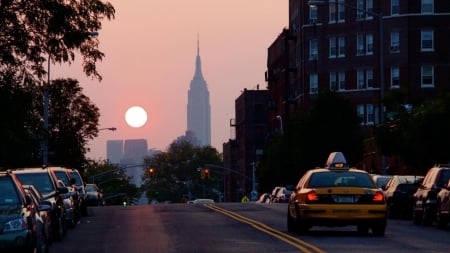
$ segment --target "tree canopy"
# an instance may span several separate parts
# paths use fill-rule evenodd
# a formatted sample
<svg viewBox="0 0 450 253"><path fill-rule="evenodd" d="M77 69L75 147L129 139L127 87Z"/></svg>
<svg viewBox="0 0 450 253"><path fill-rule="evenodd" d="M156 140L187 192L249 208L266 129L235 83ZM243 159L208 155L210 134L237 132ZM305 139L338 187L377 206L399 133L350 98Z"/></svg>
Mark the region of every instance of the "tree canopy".
<svg viewBox="0 0 450 253"><path fill-rule="evenodd" d="M26 1L16 0L3 0L0 5L0 72L10 72L17 73L20 79L26 84L35 84L43 81L46 73L44 63L48 61L55 62L73 62L75 58L75 52L79 51L83 59L83 69L86 74L101 80L101 76L96 69L96 62L103 59L104 55L98 48L98 40L92 36L94 32L98 32L102 27L102 22L105 18L110 20L114 18L115 10L111 3L100 0L78 0L72 1L50 0L30 0Z"/></svg>

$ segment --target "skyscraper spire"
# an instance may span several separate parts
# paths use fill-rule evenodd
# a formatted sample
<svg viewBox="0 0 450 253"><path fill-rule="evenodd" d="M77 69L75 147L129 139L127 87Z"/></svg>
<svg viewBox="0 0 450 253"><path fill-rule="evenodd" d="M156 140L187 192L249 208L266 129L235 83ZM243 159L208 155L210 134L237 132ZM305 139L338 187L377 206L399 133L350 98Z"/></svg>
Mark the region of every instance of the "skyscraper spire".
<svg viewBox="0 0 450 253"><path fill-rule="evenodd" d="M191 81L190 88L188 92L187 119L187 131L193 134L199 142L200 145L203 146L211 145L211 118L210 113L211 113L209 97L209 93L206 82L202 76L201 65L199 41L199 36L197 33L197 51L195 73L193 78Z"/></svg>
<svg viewBox="0 0 450 253"><path fill-rule="evenodd" d="M203 80L202 72L201 67L201 61L199 51L200 51L199 42L199 34L197 34L197 51L196 62L196 66L195 73L193 79L196 80Z"/></svg>

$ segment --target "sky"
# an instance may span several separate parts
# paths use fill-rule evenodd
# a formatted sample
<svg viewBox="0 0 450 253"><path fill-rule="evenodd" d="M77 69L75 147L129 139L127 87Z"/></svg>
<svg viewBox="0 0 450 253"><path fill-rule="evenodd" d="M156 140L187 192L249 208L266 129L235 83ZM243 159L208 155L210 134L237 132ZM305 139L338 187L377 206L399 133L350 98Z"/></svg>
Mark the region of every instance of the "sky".
<svg viewBox="0 0 450 253"><path fill-rule="evenodd" d="M97 63L97 68L103 78L101 82L88 77L83 73L80 58L70 65L52 65L50 71L51 78L74 78L80 81L84 93L100 110L99 128L117 127L116 131L100 131L99 136L89 142L87 158L106 160L106 140L131 139L146 139L149 148L165 151L176 138L185 134L187 127L187 102L189 86L194 75L197 50L197 38L199 42L203 76L207 83L210 95L211 117L211 145L222 153L222 145L234 136L229 120L235 118L235 101L244 89L255 89L258 84L261 89L266 89L267 84L264 79L264 74L267 68L267 50L284 28L288 26L288 1L271 0L110 0L116 11L115 19L103 21L103 27L99 31L100 50L106 54L102 62ZM141 127L130 127L125 120L125 113L131 106L141 106L147 113L147 122Z"/></svg>

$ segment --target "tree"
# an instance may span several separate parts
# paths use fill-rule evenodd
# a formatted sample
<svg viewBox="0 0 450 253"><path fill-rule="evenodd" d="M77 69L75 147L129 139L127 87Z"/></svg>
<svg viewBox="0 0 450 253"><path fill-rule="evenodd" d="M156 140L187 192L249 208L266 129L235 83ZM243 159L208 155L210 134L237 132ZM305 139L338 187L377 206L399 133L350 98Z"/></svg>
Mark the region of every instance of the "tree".
<svg viewBox="0 0 450 253"><path fill-rule="evenodd" d="M223 164L221 156L215 148L209 146L203 147L196 147L186 141L174 141L165 152L160 153L152 157L145 158L144 163L146 164L145 175L146 180L143 187L147 192L148 199L162 201L179 202L184 198L188 199L198 197L209 197L216 198L221 190L218 184L222 179L221 173L213 173L213 169L210 168L210 180L201 180L201 171L206 164ZM152 177L150 177L149 168L154 168Z"/></svg>
<svg viewBox="0 0 450 253"><path fill-rule="evenodd" d="M0 72L10 72L17 73L24 84L35 85L42 82L46 73L44 63L49 60L53 62L73 62L75 58L75 52L79 51L83 59L84 72L89 76L95 77L101 80L101 76L96 69L96 62L103 59L104 55L98 48L98 40L91 36L92 32L99 31L102 27L102 22L105 18L109 20L114 18L115 10L111 3L100 0L61 1L57 0L35 1L6 0L0 3Z"/></svg>
<svg viewBox="0 0 450 253"><path fill-rule="evenodd" d="M97 136L99 130L97 129L100 114L98 108L91 102L89 98L82 93L83 90L78 81L73 79L58 79L53 81L49 88L50 101L49 112L49 123L48 134L50 153L50 162L75 168L81 168L86 160L85 155L89 150L86 146L87 142Z"/></svg>
<svg viewBox="0 0 450 253"><path fill-rule="evenodd" d="M286 122L286 127L283 134L271 139L264 152L264 156L257 170L261 189L264 192L268 192L276 185L291 185L296 184L298 180L306 170L319 166L324 166L327 158L330 153L336 151L342 151L350 164L356 164L362 156L362 144L363 138L360 126L360 120L354 108L348 99L333 92L319 93L319 95L310 110L300 111Z"/></svg>
<svg viewBox="0 0 450 253"><path fill-rule="evenodd" d="M35 165L37 160L40 156L39 142L43 137L44 133L40 131L42 125L39 112L33 111L35 98L39 96L39 91L34 87L23 87L15 85L18 81L16 76L10 73L6 74L0 73L0 141L0 165L7 167L22 167Z"/></svg>
<svg viewBox="0 0 450 253"><path fill-rule="evenodd" d="M129 204L137 201L141 194L138 188L134 184L130 183L130 177L126 176L124 171L117 165L111 164L104 160L89 160L86 164L86 166L83 170L82 175L86 183L95 183L102 191L105 202L109 205L121 205L125 200Z"/></svg>

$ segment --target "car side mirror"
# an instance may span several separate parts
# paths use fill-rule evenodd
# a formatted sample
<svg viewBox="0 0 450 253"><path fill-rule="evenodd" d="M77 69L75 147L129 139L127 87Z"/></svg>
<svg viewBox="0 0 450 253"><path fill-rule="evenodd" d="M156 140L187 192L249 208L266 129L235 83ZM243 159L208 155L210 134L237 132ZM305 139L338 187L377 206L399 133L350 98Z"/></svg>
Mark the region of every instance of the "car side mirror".
<svg viewBox="0 0 450 253"><path fill-rule="evenodd" d="M69 192L69 191L67 187L63 187L61 186L59 187L58 188L58 193L61 194L65 194Z"/></svg>
<svg viewBox="0 0 450 253"><path fill-rule="evenodd" d="M30 196L27 195L26 198L26 205L29 206L33 204L33 202Z"/></svg>

